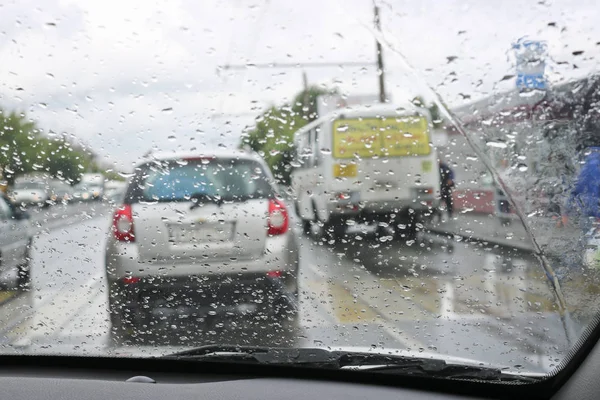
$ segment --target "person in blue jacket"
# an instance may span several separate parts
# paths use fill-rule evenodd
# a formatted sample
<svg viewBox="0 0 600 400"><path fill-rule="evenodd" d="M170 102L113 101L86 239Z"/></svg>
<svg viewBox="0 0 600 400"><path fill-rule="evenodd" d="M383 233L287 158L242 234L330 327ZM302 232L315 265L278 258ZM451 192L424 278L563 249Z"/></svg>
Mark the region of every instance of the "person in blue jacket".
<svg viewBox="0 0 600 400"><path fill-rule="evenodd" d="M570 215L578 219L579 225L585 230L589 229L591 223L596 219L600 219L600 147L588 147L586 151L585 161L580 171L570 195L567 207Z"/></svg>

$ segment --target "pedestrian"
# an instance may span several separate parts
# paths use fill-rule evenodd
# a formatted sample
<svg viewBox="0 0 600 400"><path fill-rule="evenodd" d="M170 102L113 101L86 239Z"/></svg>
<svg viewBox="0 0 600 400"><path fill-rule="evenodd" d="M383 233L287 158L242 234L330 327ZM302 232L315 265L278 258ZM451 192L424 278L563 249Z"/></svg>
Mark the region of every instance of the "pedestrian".
<svg viewBox="0 0 600 400"><path fill-rule="evenodd" d="M451 219L453 215L453 198L452 193L454 185L454 172L447 164L440 160L439 162L440 180L440 191L441 197L445 205L448 216ZM441 212L440 214L440 220L441 218Z"/></svg>
<svg viewBox="0 0 600 400"><path fill-rule="evenodd" d="M573 187L567 206L570 214L578 219L580 227L586 230L590 227L589 223L600 218L600 147L590 147L586 149L585 160Z"/></svg>

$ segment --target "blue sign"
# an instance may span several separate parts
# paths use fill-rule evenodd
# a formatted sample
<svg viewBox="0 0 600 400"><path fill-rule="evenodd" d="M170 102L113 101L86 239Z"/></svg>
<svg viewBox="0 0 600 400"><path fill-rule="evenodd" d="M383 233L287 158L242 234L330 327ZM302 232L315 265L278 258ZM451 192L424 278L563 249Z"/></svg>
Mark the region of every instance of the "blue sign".
<svg viewBox="0 0 600 400"><path fill-rule="evenodd" d="M548 86L545 77L545 71L547 50L547 46L545 42L541 41L527 40L522 38L512 45L515 53L516 61L516 86L520 89L528 88L535 89L544 89Z"/></svg>
<svg viewBox="0 0 600 400"><path fill-rule="evenodd" d="M516 75L516 85L518 88L547 89L547 83L545 78L543 74L541 75L523 74L521 73Z"/></svg>

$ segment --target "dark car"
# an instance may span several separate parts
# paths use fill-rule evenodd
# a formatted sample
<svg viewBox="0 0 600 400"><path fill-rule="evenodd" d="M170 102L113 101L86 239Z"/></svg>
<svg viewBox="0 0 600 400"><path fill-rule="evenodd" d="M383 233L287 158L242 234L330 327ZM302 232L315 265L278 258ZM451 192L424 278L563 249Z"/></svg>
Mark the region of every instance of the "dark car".
<svg viewBox="0 0 600 400"><path fill-rule="evenodd" d="M0 196L0 252L1 256L0 269L0 281L4 287L13 290L28 290L30 283L30 275L29 254L32 240L31 229L29 221L29 215L14 204L5 196Z"/></svg>

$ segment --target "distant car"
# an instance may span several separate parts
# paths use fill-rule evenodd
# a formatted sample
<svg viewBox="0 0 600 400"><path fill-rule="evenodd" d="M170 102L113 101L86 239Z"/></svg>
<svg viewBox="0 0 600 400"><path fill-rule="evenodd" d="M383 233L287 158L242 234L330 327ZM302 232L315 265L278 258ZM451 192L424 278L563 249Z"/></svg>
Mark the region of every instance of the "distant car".
<svg viewBox="0 0 600 400"><path fill-rule="evenodd" d="M118 204L122 203L125 193L125 188L110 188L112 189L107 189L104 193L103 199L108 202L112 204Z"/></svg>
<svg viewBox="0 0 600 400"><path fill-rule="evenodd" d="M73 200L78 201L83 201L83 202L95 200L101 200L103 193L103 188L99 186L95 185L91 185L83 183L79 183L73 187Z"/></svg>
<svg viewBox="0 0 600 400"><path fill-rule="evenodd" d="M90 195L92 200L96 200L97 201L102 200L104 193L104 189L101 185L92 184L88 186Z"/></svg>
<svg viewBox="0 0 600 400"><path fill-rule="evenodd" d="M46 182L26 181L17 181L9 192L9 196L12 201L18 204L25 205L36 205L46 207L50 205L51 201L51 191L48 184Z"/></svg>
<svg viewBox="0 0 600 400"><path fill-rule="evenodd" d="M29 254L32 240L31 229L28 219L29 215L14 204L4 195L0 195L0 252L2 256L2 261L0 264L0 281L4 286L8 285L8 289L20 291L28 290L30 286L30 261Z"/></svg>
<svg viewBox="0 0 600 400"><path fill-rule="evenodd" d="M107 180L104 185L104 191L103 200L113 203L120 201L124 195L127 186L127 182L112 180Z"/></svg>
<svg viewBox="0 0 600 400"><path fill-rule="evenodd" d="M73 187L72 197L73 201L87 201L91 200L91 195L89 190L87 186L81 183L77 184Z"/></svg>
<svg viewBox="0 0 600 400"><path fill-rule="evenodd" d="M52 180L49 185L50 185L51 195L51 199L53 203L66 203L70 201L72 196L72 190L71 186L67 183L60 180Z"/></svg>
<svg viewBox="0 0 600 400"><path fill-rule="evenodd" d="M282 324L295 320L297 311L298 251L296 247L287 206L277 195L269 169L260 158L244 153L231 152L218 155L186 154L156 155L136 168L137 172L128 186L123 203L115 209L105 254L106 270L109 287L109 307L113 334L126 336L140 327L163 324L174 318L179 325L188 320L192 327L199 320L259 314L271 317Z"/></svg>

